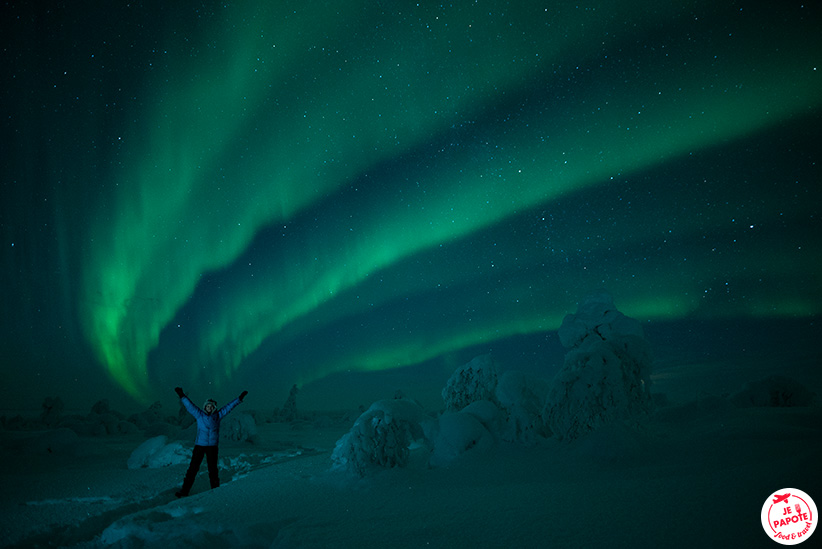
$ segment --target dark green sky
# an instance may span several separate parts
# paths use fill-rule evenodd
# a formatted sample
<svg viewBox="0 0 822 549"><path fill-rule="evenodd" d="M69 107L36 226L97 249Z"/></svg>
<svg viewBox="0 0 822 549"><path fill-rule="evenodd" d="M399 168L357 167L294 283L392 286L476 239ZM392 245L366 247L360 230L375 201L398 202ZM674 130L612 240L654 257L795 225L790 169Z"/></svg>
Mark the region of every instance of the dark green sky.
<svg viewBox="0 0 822 549"><path fill-rule="evenodd" d="M453 4L303 1L244 3L76 3L46 9L13 2L3 8L2 169L2 369L8 373L7 403L64 392L87 396L112 391L148 403L175 385L229 392L244 384L271 391L319 380L334 372L378 372L440 363L443 373L480 351L522 341L545 341L587 292L606 287L622 311L649 324L701 320L782 322L809 319L822 312L820 265L820 121L822 70L819 6L797 2L457 2ZM532 354L510 362L549 360Z"/></svg>

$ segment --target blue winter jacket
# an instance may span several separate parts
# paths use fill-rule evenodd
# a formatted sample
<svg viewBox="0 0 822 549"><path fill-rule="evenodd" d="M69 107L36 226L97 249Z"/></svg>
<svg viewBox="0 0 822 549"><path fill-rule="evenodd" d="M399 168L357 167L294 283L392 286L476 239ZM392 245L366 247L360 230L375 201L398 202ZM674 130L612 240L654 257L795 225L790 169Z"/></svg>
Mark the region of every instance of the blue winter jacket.
<svg viewBox="0 0 822 549"><path fill-rule="evenodd" d="M219 429L222 418L241 402L239 398L235 399L211 414L208 414L191 402L187 396L183 396L181 400L188 412L195 418L197 425L197 435L195 441L195 445L202 446L217 446L219 442Z"/></svg>

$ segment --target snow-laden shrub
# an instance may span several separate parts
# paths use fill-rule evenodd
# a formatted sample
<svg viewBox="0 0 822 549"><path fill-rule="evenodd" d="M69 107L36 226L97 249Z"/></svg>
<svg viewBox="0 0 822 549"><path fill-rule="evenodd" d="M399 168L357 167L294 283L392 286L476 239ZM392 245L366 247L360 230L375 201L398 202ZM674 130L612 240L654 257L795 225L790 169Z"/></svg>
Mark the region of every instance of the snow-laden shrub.
<svg viewBox="0 0 822 549"><path fill-rule="evenodd" d="M278 421L285 422L293 422L299 418L299 414L297 408L296 397L299 392L299 389L296 384L292 386L286 401L281 409L276 414Z"/></svg>
<svg viewBox="0 0 822 549"><path fill-rule="evenodd" d="M577 313L566 315L558 331L561 344L568 349L579 347L585 339L592 337L607 341L617 336L633 335L644 339L644 333L640 323L636 320L626 316L615 308L612 296L606 292L599 292L588 296L578 306Z"/></svg>
<svg viewBox="0 0 822 549"><path fill-rule="evenodd" d="M563 368L555 378L546 409L546 422L559 439L574 439L585 433L594 431L620 417L624 408L628 405L627 396L622 388L622 373L619 360L608 345L603 342L592 341L582 349L574 349L567 354Z"/></svg>
<svg viewBox="0 0 822 549"><path fill-rule="evenodd" d="M388 468L407 465L410 454L410 445L416 440L423 438L423 430L421 424L424 419L423 409L416 402L406 399L378 400L367 409L355 422L351 430L338 441L332 454L333 468L348 471L364 477L374 468Z"/></svg>
<svg viewBox="0 0 822 549"><path fill-rule="evenodd" d="M651 406L650 385L651 358L649 345L644 339L640 323L617 311L610 296L602 293L592 296L580 305L576 314L566 316L559 331L560 340L568 349L563 366L554 379L543 414L546 423L557 438L571 440L618 420L630 421L649 411Z"/></svg>
<svg viewBox="0 0 822 549"><path fill-rule="evenodd" d="M498 370L490 355L481 355L457 369L447 382L445 387L442 391L442 396L445 402L446 410L452 412L461 410L473 402L484 400L494 401L494 395L498 380Z"/></svg>
<svg viewBox="0 0 822 549"><path fill-rule="evenodd" d="M759 380L747 382L742 390L730 396L730 402L738 407L801 407L813 405L815 394L799 382L791 378L780 375L772 375Z"/></svg>
<svg viewBox="0 0 822 549"><path fill-rule="evenodd" d="M457 369L448 381L442 392L447 411L452 412L462 411L474 403L485 402L493 404L499 415L494 424L485 426L495 435L505 441L532 444L538 439L546 437L550 431L545 426L542 414L548 392L548 382L516 370L501 372L489 355L481 355Z"/></svg>
<svg viewBox="0 0 822 549"><path fill-rule="evenodd" d="M496 399L502 411L502 428L500 436L503 440L510 442L516 442L530 445L550 436L550 430L546 425L542 415L549 390L549 384L544 380L516 370L506 371L500 378L495 393Z"/></svg>
<svg viewBox="0 0 822 549"><path fill-rule="evenodd" d="M127 464L128 469L151 468L159 468L179 464L183 464L189 461L191 452L184 447L181 443L176 441L169 443L166 436L163 435L151 438L145 441L133 451L128 459Z"/></svg>
<svg viewBox="0 0 822 549"><path fill-rule="evenodd" d="M222 420L220 427L220 439L224 441L228 440L237 442L244 441L253 441L257 434L257 429L255 421L253 417L246 413L237 413L228 416Z"/></svg>

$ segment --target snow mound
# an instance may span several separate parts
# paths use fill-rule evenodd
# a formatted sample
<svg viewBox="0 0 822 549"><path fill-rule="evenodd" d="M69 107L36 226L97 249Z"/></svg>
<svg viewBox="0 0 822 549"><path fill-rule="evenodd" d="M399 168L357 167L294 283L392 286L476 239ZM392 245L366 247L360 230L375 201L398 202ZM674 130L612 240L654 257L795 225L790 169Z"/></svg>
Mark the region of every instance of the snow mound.
<svg viewBox="0 0 822 549"><path fill-rule="evenodd" d="M83 445L77 433L67 428L63 427L47 431L33 438L28 444L29 451L36 454L77 455L82 454L81 450Z"/></svg>
<svg viewBox="0 0 822 549"><path fill-rule="evenodd" d="M158 468L187 463L190 458L190 450L186 449L181 443L177 441L169 443L165 434L148 439L134 450L128 459L127 464L128 469L151 468Z"/></svg>
<svg viewBox="0 0 822 549"><path fill-rule="evenodd" d="M501 431L502 418L500 410L497 405L489 401L476 401L465 407L461 412L474 416L487 429L492 433Z"/></svg>
<svg viewBox="0 0 822 549"><path fill-rule="evenodd" d="M457 412L455 413L447 413L440 417L437 436L434 440L434 448L429 460L430 465L438 467L446 466L467 454L479 454L485 452L495 444L494 437L476 416L465 412Z"/></svg>
<svg viewBox="0 0 822 549"><path fill-rule="evenodd" d="M205 511L201 508L174 507L167 510L155 510L128 516L111 524L101 533L100 542L105 546L115 545L119 547L184 547L207 546L229 547L241 545L235 535L224 526L206 517L202 518L196 517Z"/></svg>

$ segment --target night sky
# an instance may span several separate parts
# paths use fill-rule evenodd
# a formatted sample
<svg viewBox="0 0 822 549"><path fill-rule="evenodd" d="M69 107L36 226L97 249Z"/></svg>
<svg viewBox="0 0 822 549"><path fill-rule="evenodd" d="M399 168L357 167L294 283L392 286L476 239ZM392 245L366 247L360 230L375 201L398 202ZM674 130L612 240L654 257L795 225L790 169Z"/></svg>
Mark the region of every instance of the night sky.
<svg viewBox="0 0 822 549"><path fill-rule="evenodd" d="M453 369L485 351L508 366L558 368L562 357L555 330L585 295L604 287L622 312L642 321L650 334L664 326L802 325L810 331L822 309L822 178L822 9L817 2L649 1L589 2L409 2L280 0L273 2L44 2L5 2L2 8L2 169L0 214L2 407L37 407L45 396L60 396L71 405L84 406L106 396L123 408L173 399L173 386L223 401L248 388L260 407L281 405L293 383L317 406L371 386L377 399L443 386Z"/></svg>

